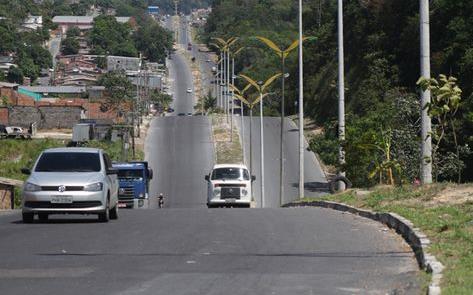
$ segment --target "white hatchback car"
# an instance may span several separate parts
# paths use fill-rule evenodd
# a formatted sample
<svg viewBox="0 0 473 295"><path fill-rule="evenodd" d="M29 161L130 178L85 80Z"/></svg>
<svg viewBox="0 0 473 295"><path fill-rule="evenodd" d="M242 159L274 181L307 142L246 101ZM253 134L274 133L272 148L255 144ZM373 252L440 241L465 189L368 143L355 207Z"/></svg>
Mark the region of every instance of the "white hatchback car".
<svg viewBox="0 0 473 295"><path fill-rule="evenodd" d="M255 179L255 176L251 176L246 166L241 164L219 164L214 166L210 174L205 176L205 180L208 182L208 191L207 204L209 208L221 206L240 207L250 207L252 199L252 183Z"/></svg>

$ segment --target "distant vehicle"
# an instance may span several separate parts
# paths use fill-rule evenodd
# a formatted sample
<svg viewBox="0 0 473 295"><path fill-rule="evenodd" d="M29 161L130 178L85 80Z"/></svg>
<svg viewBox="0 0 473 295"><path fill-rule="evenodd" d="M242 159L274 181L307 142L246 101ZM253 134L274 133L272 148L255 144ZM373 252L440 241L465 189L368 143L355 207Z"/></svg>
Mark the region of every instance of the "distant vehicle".
<svg viewBox="0 0 473 295"><path fill-rule="evenodd" d="M36 213L40 220L47 220L50 214L98 214L99 221L106 222L110 219L118 219L118 187L117 170L113 168L110 158L103 150L94 148L54 148L43 151L36 161L32 170L23 167L22 173L30 175L23 187L22 204L22 214L23 222L28 223L33 222Z"/></svg>
<svg viewBox="0 0 473 295"><path fill-rule="evenodd" d="M185 116L187 114L183 113L178 113L178 116Z"/></svg>
<svg viewBox="0 0 473 295"><path fill-rule="evenodd" d="M186 92L188 93L192 93L192 89L191 88L187 88Z"/></svg>
<svg viewBox="0 0 473 295"><path fill-rule="evenodd" d="M243 207L250 207L252 196L252 183L256 178L250 174L246 166L241 164L219 164L214 166L210 174L205 176L205 179L208 183L208 189L207 204L209 208L220 206L229 206L234 207L238 206Z"/></svg>
<svg viewBox="0 0 473 295"><path fill-rule="evenodd" d="M149 185L150 181L153 177L153 170L148 167L148 162L144 161L139 162L119 163L113 163L113 167L118 170L119 189L118 198L118 206L121 208L136 208L147 207L149 199Z"/></svg>
<svg viewBox="0 0 473 295"><path fill-rule="evenodd" d="M0 124L0 139L2 138L6 138L7 136L6 126L2 124Z"/></svg>
<svg viewBox="0 0 473 295"><path fill-rule="evenodd" d="M192 116L192 112L188 112L187 114L188 116Z"/></svg>
<svg viewBox="0 0 473 295"><path fill-rule="evenodd" d="M174 109L169 107L168 109L167 107L167 112L170 113L174 112Z"/></svg>
<svg viewBox="0 0 473 295"><path fill-rule="evenodd" d="M206 62L211 62L211 60L209 59L207 59Z"/></svg>
<svg viewBox="0 0 473 295"><path fill-rule="evenodd" d="M217 73L217 69L214 65L211 69L211 71L215 73L216 71Z"/></svg>
<svg viewBox="0 0 473 295"><path fill-rule="evenodd" d="M22 139L31 139L31 134L25 129L21 127L15 126L6 126L5 129L7 138Z"/></svg>
<svg viewBox="0 0 473 295"><path fill-rule="evenodd" d="M188 50L192 50L192 43L189 42L187 48Z"/></svg>

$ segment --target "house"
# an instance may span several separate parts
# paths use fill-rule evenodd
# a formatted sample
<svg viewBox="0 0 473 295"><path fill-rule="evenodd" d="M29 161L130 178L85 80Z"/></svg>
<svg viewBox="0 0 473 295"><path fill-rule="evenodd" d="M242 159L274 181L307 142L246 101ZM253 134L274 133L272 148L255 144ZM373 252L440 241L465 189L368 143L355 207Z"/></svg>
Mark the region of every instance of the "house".
<svg viewBox="0 0 473 295"><path fill-rule="evenodd" d="M107 71L115 71L136 72L140 71L141 67L141 59L139 58L134 57L114 56L107 56Z"/></svg>
<svg viewBox="0 0 473 295"><path fill-rule="evenodd" d="M77 27L82 30L89 30L93 28L94 18L93 16L55 16L52 20L53 23L57 24L63 33L66 33L68 29L73 27ZM117 22L122 23L126 23L130 21L130 17L116 17Z"/></svg>
<svg viewBox="0 0 473 295"><path fill-rule="evenodd" d="M43 21L42 16L28 16L24 21L22 25L22 28L25 30L31 30L33 31L43 27Z"/></svg>

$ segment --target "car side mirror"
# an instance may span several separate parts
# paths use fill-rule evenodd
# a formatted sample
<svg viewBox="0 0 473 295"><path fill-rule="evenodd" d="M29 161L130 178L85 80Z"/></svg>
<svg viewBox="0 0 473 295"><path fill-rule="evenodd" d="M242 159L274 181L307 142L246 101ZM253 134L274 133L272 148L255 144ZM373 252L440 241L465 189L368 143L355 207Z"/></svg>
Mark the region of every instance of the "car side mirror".
<svg viewBox="0 0 473 295"><path fill-rule="evenodd" d="M108 175L114 175L118 174L118 170L115 168L109 168L106 173Z"/></svg>
<svg viewBox="0 0 473 295"><path fill-rule="evenodd" d="M256 176L252 175L251 178L251 180L252 182L256 180Z"/></svg>
<svg viewBox="0 0 473 295"><path fill-rule="evenodd" d="M210 181L210 179L209 175L205 175L204 179L207 181Z"/></svg>
<svg viewBox="0 0 473 295"><path fill-rule="evenodd" d="M148 178L151 179L153 178L153 170L150 168L148 168Z"/></svg>
<svg viewBox="0 0 473 295"><path fill-rule="evenodd" d="M21 168L21 173L26 175L30 175L31 173L30 169L26 168Z"/></svg>

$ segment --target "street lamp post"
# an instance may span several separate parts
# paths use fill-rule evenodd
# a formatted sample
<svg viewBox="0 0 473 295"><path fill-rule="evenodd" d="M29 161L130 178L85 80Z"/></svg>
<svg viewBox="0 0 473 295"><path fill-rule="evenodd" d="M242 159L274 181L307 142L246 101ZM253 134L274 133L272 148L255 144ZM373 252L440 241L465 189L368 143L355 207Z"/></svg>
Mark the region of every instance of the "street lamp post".
<svg viewBox="0 0 473 295"><path fill-rule="evenodd" d="M338 52L339 70L339 84L338 82L339 99L338 118L339 122L338 127L339 139L340 143L345 142L345 95L344 72L344 54L343 21L343 0L338 0L338 40L339 48ZM345 163L345 153L342 144L340 144L339 149L339 163L342 167ZM339 189L345 189L345 185L341 182ZM345 174L342 170L339 174L342 176L345 176Z"/></svg>
<svg viewBox="0 0 473 295"><path fill-rule="evenodd" d="M260 156L261 178L261 182L260 180L261 188L261 208L264 208L264 155L264 138L263 111L263 93L264 92L260 91L260 99L259 103L260 109ZM262 84L263 86L263 81L258 81L258 84L261 90Z"/></svg>
<svg viewBox="0 0 473 295"><path fill-rule="evenodd" d="M278 55L281 59L281 73L283 73L281 80L281 94L280 115L281 119L280 128L280 187L279 202L281 206L283 204L284 196L284 129L285 107L285 79L289 76L285 72L285 61L287 57L293 50L299 46L299 40L293 41L291 45L284 50L277 46L274 42L267 38L260 36L255 37L264 43ZM301 40L304 41L309 38L305 37Z"/></svg>
<svg viewBox="0 0 473 295"><path fill-rule="evenodd" d="M302 0L299 0L299 62L299 197L303 199L304 193L304 126L303 103L303 49L302 45L303 39L302 13Z"/></svg>
<svg viewBox="0 0 473 295"><path fill-rule="evenodd" d="M256 82L252 79L246 75L240 74L240 77L244 78L248 82L254 87L255 87L259 94L260 112L260 162L261 168L260 166L261 172L261 207L264 208L264 148L263 115L263 97L269 93L263 94L266 88L276 79L281 75L281 73L277 73L264 82L262 81Z"/></svg>
<svg viewBox="0 0 473 295"><path fill-rule="evenodd" d="M421 91L421 147L422 151L421 156L421 179L423 184L428 184L432 183L432 154L431 119L428 113L427 105L430 104L431 98L430 90ZM429 80L431 76L430 65L430 35L429 12L429 0L420 0L420 33L421 45L420 43L421 51L421 76Z"/></svg>

